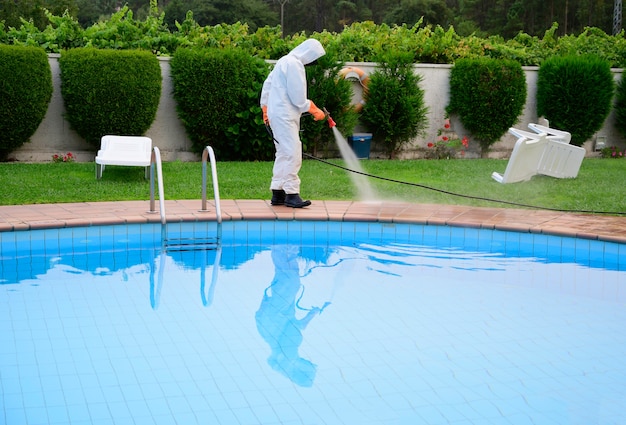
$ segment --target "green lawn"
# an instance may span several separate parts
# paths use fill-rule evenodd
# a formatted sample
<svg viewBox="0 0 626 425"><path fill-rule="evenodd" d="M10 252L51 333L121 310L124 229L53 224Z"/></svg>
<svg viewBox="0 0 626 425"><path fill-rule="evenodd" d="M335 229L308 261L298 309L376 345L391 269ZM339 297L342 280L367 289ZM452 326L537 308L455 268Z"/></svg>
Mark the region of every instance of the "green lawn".
<svg viewBox="0 0 626 425"><path fill-rule="evenodd" d="M503 207L517 207L510 204L486 201L472 198L485 198L519 204L568 211L588 211L619 214L626 213L626 160L586 158L576 179L557 179L538 175L528 182L502 185L490 178L493 171L504 172L508 161L489 159L454 160L361 160L365 172L383 179L367 178L382 199L427 203L437 203ZM95 180L94 163L0 163L0 205L149 199L150 182L143 177L143 168L107 166L101 181ZM217 162L221 199L269 199L269 183L273 162ZM329 164L313 160L305 160L300 175L302 182L301 196L315 200L345 200L356 199L356 189L346 171L333 165L343 166L343 161L331 160ZM166 199L199 199L201 195L202 168L199 162L167 162L162 164ZM212 189L209 184L208 193L212 198Z"/></svg>

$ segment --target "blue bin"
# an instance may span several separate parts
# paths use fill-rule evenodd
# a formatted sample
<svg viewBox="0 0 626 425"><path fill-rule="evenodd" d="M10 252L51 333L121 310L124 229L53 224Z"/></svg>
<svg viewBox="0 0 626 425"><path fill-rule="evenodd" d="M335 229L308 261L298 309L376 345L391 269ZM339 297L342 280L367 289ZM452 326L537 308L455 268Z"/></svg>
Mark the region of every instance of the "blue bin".
<svg viewBox="0 0 626 425"><path fill-rule="evenodd" d="M371 146L372 134L370 133L355 133L348 138L348 142L358 159L369 159Z"/></svg>

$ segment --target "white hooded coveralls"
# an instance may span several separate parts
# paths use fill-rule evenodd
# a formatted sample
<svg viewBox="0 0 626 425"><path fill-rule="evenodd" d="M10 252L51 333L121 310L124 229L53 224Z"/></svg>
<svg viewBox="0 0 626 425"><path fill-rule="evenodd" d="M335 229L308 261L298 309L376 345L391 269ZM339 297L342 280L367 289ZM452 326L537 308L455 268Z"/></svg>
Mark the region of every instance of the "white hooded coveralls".
<svg viewBox="0 0 626 425"><path fill-rule="evenodd" d="M267 113L273 134L276 151L273 173L270 190L284 190L286 194L300 194L300 179L298 174L302 164L302 145L299 135L301 114L310 110L311 103L307 96L307 83L304 65L308 64L318 59L326 53L319 40L308 39L296 47L288 54L279 59L263 84L260 101L261 106L267 106Z"/></svg>

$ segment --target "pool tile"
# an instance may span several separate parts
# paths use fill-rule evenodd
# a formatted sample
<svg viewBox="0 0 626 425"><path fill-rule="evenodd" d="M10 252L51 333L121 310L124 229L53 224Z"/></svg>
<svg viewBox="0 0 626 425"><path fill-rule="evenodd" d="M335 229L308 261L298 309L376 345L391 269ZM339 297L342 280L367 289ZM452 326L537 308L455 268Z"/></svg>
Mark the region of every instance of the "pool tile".
<svg viewBox="0 0 626 425"><path fill-rule="evenodd" d="M90 413L87 405L82 403L78 403L74 400L70 399L71 400L67 407L68 409L68 415L70 419L70 423L74 424L75 423L91 423L90 418Z"/></svg>
<svg viewBox="0 0 626 425"><path fill-rule="evenodd" d="M111 415L107 404L102 402L88 402L88 407L90 418L97 421L100 420L107 420L111 419Z"/></svg>

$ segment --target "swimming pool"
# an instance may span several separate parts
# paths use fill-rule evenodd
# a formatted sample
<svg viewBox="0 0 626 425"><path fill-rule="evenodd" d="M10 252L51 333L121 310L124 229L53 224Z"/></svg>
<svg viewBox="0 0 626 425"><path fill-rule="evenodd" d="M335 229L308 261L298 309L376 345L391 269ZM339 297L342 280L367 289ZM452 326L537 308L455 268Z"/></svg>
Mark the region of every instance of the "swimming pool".
<svg viewBox="0 0 626 425"><path fill-rule="evenodd" d="M169 247L163 248L161 225L85 227L0 233L0 417L6 424L173 424L416 424L515 424L626 423L626 309L626 246L589 240L456 227L373 223L274 221L224 222L219 249L208 236L217 234L216 223L168 223Z"/></svg>

